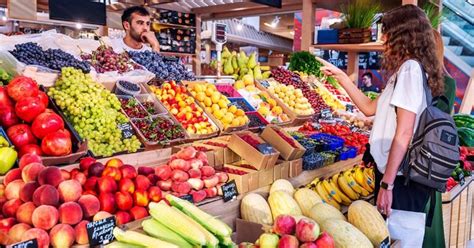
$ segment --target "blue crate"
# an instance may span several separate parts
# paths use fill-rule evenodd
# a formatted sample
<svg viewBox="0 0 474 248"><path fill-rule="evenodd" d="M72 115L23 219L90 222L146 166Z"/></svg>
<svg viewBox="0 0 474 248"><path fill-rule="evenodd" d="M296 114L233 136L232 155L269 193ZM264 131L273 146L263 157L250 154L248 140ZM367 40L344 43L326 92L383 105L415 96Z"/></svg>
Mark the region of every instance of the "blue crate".
<svg viewBox="0 0 474 248"><path fill-rule="evenodd" d="M337 29L320 29L322 30L318 30L317 39L317 43L320 44L335 44L339 42L339 38L338 31Z"/></svg>
<svg viewBox="0 0 474 248"><path fill-rule="evenodd" d="M310 138L324 144L324 151L335 151L342 148L344 144L344 140L341 138L337 136L323 133L317 133L319 134L314 134L310 136Z"/></svg>
<svg viewBox="0 0 474 248"><path fill-rule="evenodd" d="M3 127L0 126L0 136L3 136L8 142L11 147L12 145L12 143L8 137L8 136L3 128Z"/></svg>
<svg viewBox="0 0 474 248"><path fill-rule="evenodd" d="M303 170L313 170L324 166L324 157L322 156L318 153L313 153L309 155L303 157Z"/></svg>
<svg viewBox="0 0 474 248"><path fill-rule="evenodd" d="M252 105L248 103L249 102L244 99L246 98L238 97L231 97L227 99L232 103L229 103L235 105L239 108L240 105L235 104L235 102L240 101L242 101L245 105L247 109L244 109L244 112L253 112L257 111L252 107Z"/></svg>

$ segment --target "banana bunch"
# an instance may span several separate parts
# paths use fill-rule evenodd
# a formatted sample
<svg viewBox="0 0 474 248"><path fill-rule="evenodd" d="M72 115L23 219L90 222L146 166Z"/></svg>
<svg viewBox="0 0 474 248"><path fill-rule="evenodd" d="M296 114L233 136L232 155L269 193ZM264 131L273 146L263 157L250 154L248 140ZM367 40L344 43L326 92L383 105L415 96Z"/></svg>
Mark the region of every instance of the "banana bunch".
<svg viewBox="0 0 474 248"><path fill-rule="evenodd" d="M375 184L373 168L368 168L357 166L355 167L339 173L325 179L319 178L314 179L311 183L306 186L314 191L327 203L340 210L342 205L348 206L354 201L364 197L368 196L373 192Z"/></svg>

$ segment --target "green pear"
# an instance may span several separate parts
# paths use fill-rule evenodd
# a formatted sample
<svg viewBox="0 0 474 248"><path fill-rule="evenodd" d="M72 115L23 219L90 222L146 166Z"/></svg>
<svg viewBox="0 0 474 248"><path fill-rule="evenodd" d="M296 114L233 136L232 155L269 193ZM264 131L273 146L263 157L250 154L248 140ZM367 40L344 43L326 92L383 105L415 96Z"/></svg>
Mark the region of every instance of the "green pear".
<svg viewBox="0 0 474 248"><path fill-rule="evenodd" d="M231 57L232 62L232 66L234 70L238 69L239 68L238 65L236 56L232 55L232 59Z"/></svg>
<svg viewBox="0 0 474 248"><path fill-rule="evenodd" d="M256 58L256 54L254 51L254 54L253 52L249 58L249 62L248 60L247 66L252 69L257 65Z"/></svg>
<svg viewBox="0 0 474 248"><path fill-rule="evenodd" d="M227 47L224 47L221 55L223 59L226 58L230 57L231 55L231 54Z"/></svg>
<svg viewBox="0 0 474 248"><path fill-rule="evenodd" d="M263 72L262 76L264 80L265 79L268 79L271 75L271 71L267 71Z"/></svg>
<svg viewBox="0 0 474 248"><path fill-rule="evenodd" d="M232 61L231 59L227 59L224 65L224 74L228 75L232 75L234 72L234 70L232 66Z"/></svg>
<svg viewBox="0 0 474 248"><path fill-rule="evenodd" d="M258 65L256 66L255 67L253 71L254 73L254 78L255 80L259 80L263 78L262 71L261 73L260 66Z"/></svg>

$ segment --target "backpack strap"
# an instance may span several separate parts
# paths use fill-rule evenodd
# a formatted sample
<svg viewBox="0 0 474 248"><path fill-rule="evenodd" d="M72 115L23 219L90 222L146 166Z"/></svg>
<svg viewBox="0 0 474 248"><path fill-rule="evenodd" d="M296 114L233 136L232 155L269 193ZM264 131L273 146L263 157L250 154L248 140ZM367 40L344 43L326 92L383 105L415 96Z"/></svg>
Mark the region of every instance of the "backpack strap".
<svg viewBox="0 0 474 248"><path fill-rule="evenodd" d="M427 106L432 105L435 103L436 103L433 98L431 92L431 90L428 85L428 80L423 65L416 59L411 59L418 63L421 69L422 73L423 89L424 89L425 97L427 102ZM398 74L397 72L395 79L394 86L394 91L396 86L398 78ZM447 98L446 97L442 96L447 99L445 100L448 102L449 102ZM444 99L440 99L443 100L444 102Z"/></svg>

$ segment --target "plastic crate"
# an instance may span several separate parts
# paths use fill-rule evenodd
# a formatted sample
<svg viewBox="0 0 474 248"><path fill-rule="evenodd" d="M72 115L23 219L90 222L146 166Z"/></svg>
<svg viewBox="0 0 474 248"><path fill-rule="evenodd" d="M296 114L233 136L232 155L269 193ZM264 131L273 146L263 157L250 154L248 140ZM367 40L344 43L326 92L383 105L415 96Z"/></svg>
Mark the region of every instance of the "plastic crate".
<svg viewBox="0 0 474 248"><path fill-rule="evenodd" d="M239 93L232 85L228 84L217 84L215 85L217 89L220 93L221 93L225 95L229 98L238 97L242 97Z"/></svg>
<svg viewBox="0 0 474 248"><path fill-rule="evenodd" d="M231 103L231 104L236 106L237 108L242 109L242 105L243 106L245 107L244 112L253 112L257 111L244 99L246 98L238 97L236 98L228 98L228 99Z"/></svg>
<svg viewBox="0 0 474 248"><path fill-rule="evenodd" d="M357 148L352 146L348 147L344 146L343 148L339 150L340 156L340 160L345 160L356 157L357 155Z"/></svg>
<svg viewBox="0 0 474 248"><path fill-rule="evenodd" d="M344 140L341 138L337 136L327 134L323 133L317 133L319 134L314 134L309 137L321 143L325 144L324 149L324 151L334 151L342 148L344 144Z"/></svg>
<svg viewBox="0 0 474 248"><path fill-rule="evenodd" d="M267 125L269 124L259 113L255 111L256 112L247 112L246 114L250 121L248 126L250 130L256 129L263 128ZM261 125L256 125L254 124L256 123L252 122L252 118L254 118L258 119L261 123Z"/></svg>
<svg viewBox="0 0 474 248"><path fill-rule="evenodd" d="M331 153L327 152L320 152L322 153L318 153L324 158L324 164L325 166L331 164L335 163L335 155Z"/></svg>

